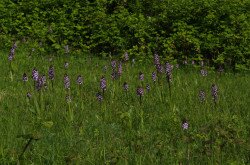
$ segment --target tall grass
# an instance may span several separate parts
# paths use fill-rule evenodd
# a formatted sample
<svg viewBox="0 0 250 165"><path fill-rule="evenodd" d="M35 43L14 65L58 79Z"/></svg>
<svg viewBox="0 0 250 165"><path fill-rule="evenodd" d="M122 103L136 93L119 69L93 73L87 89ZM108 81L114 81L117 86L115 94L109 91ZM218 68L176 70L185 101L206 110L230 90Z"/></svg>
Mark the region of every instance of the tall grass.
<svg viewBox="0 0 250 165"><path fill-rule="evenodd" d="M200 76L200 66L186 66L179 69L174 68L172 72L171 95L169 83L164 74L155 84L150 76L155 69L153 62L143 63L136 60L134 65L129 62L124 65L120 79L112 80L111 75L112 71L109 60L103 60L90 58L70 57L53 57L51 62L50 57L28 56L29 52L18 52L12 64L12 74L10 79L9 62L5 53L1 53L0 96L0 164L14 164L18 163L31 164L119 164L250 164L250 127L249 112L250 102L250 76L246 73L233 74L229 72L218 74L213 70L208 68L208 76ZM47 80L47 88L36 92L31 75L32 70L35 66L40 73L48 75L50 64L55 67L55 79L52 86L51 81ZM107 82L107 88L101 102L97 100L96 93L101 92L100 85L100 80L103 75ZM215 105L211 93L211 85L215 83L218 87L218 101ZM65 92L63 79L66 72L69 76L71 81L70 92ZM140 102L140 97L136 93L137 86L144 86L144 94ZM206 94L205 102L201 102L198 95L200 90L204 90ZM80 88L76 82L78 75L82 75L84 82ZM22 80L23 73L27 73L29 79L26 84ZM145 75L142 83L138 78L139 71ZM129 88L126 93L123 88L124 82L128 82ZM182 129L183 120L188 122L188 129ZM67 102L65 98L68 93L71 98L71 102ZM69 67L65 70L64 65L65 61L69 62ZM146 84L151 85L148 93L145 88ZM26 95L28 91L32 95L29 100ZM107 71L103 72L103 66L107 66Z"/></svg>

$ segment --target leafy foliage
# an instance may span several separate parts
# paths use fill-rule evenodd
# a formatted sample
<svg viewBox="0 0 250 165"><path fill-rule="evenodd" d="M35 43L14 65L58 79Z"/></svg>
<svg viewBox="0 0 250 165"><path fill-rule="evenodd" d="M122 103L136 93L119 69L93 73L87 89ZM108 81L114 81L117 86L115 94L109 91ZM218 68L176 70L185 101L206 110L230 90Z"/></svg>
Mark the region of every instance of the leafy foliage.
<svg viewBox="0 0 250 165"><path fill-rule="evenodd" d="M2 0L0 3L0 37L2 40L1 47L4 49L11 44L12 40L21 40L25 39L29 41L29 46L34 47L41 42L44 46L44 51L62 53L64 45L70 45L71 51L80 50L87 53L106 56L112 55L123 54L126 50L133 56L145 59L150 55L156 52L168 59L182 60L187 58L193 60L207 59L213 64L222 64L226 63L235 69L240 68L249 68L250 64L250 16L249 12L250 5L250 1L246 0L199 0L195 1L191 0L165 0L161 1L155 0L124 0L120 1L116 0L75 0L73 3L69 0L35 0L31 1L21 0Z"/></svg>

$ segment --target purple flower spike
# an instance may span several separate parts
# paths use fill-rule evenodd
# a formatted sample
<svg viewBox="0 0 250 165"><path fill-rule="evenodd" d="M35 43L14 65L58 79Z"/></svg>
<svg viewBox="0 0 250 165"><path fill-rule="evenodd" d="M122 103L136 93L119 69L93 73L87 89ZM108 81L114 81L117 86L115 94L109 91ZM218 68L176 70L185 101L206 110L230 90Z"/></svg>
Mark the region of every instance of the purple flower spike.
<svg viewBox="0 0 250 165"><path fill-rule="evenodd" d="M44 86L46 83L46 76L44 74L41 78L42 85Z"/></svg>
<svg viewBox="0 0 250 165"><path fill-rule="evenodd" d="M28 80L27 74L25 72L23 75L23 82L27 82Z"/></svg>
<svg viewBox="0 0 250 165"><path fill-rule="evenodd" d="M169 82L172 82L172 68L173 68L171 64L167 62L166 65L166 72L167 78Z"/></svg>
<svg viewBox="0 0 250 165"><path fill-rule="evenodd" d="M111 60L111 65L113 72L116 68L116 61L114 60L112 62Z"/></svg>
<svg viewBox="0 0 250 165"><path fill-rule="evenodd" d="M106 80L104 76L103 75L100 81L100 87L104 93L105 89L106 90L107 85Z"/></svg>
<svg viewBox="0 0 250 165"><path fill-rule="evenodd" d="M208 74L207 70L203 69L201 69L200 72L203 77L207 76Z"/></svg>
<svg viewBox="0 0 250 165"><path fill-rule="evenodd" d="M160 65L160 58L158 54L156 52L154 55L154 64L157 65L155 66Z"/></svg>
<svg viewBox="0 0 250 165"><path fill-rule="evenodd" d="M118 76L121 76L122 72L122 63L120 62L118 66L118 71L117 72Z"/></svg>
<svg viewBox="0 0 250 165"><path fill-rule="evenodd" d="M123 85L124 91L128 91L129 87L129 85L125 82Z"/></svg>
<svg viewBox="0 0 250 165"><path fill-rule="evenodd" d="M103 97L99 91L96 95L97 100L100 102L104 101L103 100Z"/></svg>
<svg viewBox="0 0 250 165"><path fill-rule="evenodd" d="M118 78L118 73L115 71L113 71L111 75L112 80L114 80Z"/></svg>
<svg viewBox="0 0 250 165"><path fill-rule="evenodd" d="M157 64L156 67L158 73L163 73L164 72L164 68L161 64Z"/></svg>
<svg viewBox="0 0 250 165"><path fill-rule="evenodd" d="M77 78L77 83L78 85L82 85L83 83L83 79L81 75L80 74Z"/></svg>
<svg viewBox="0 0 250 165"><path fill-rule="evenodd" d="M8 60L11 61L14 59L14 54L10 53L8 57Z"/></svg>
<svg viewBox="0 0 250 165"><path fill-rule="evenodd" d="M185 119L182 123L182 128L183 130L187 130L189 127L189 125L187 121Z"/></svg>
<svg viewBox="0 0 250 165"><path fill-rule="evenodd" d="M40 91L42 89L43 83L43 82L42 78L43 80L42 76L39 76L38 80L35 82L35 86L37 91Z"/></svg>
<svg viewBox="0 0 250 165"><path fill-rule="evenodd" d="M32 71L32 77L34 81L38 81L39 78L39 74L37 70L36 69L35 67Z"/></svg>
<svg viewBox="0 0 250 165"><path fill-rule="evenodd" d="M48 73L49 77L50 80L54 80L55 73L54 68L55 67L51 66L50 65Z"/></svg>
<svg viewBox="0 0 250 165"><path fill-rule="evenodd" d="M64 79L64 83L65 89L70 89L70 79L68 75L66 74L65 73Z"/></svg>
<svg viewBox="0 0 250 165"><path fill-rule="evenodd" d="M148 93L150 90L150 85L148 84L146 84L146 89Z"/></svg>
<svg viewBox="0 0 250 165"><path fill-rule="evenodd" d="M14 59L15 53L15 49L17 48L17 44L15 41L10 51L8 58L9 61L12 61Z"/></svg>
<svg viewBox="0 0 250 165"><path fill-rule="evenodd" d="M127 61L129 60L129 56L127 52L125 52L124 56L124 60Z"/></svg>
<svg viewBox="0 0 250 165"><path fill-rule="evenodd" d="M156 72L152 72L152 78L153 82L156 82L157 77Z"/></svg>
<svg viewBox="0 0 250 165"><path fill-rule="evenodd" d="M144 80L144 75L141 71L139 74L139 80L142 81Z"/></svg>
<svg viewBox="0 0 250 165"><path fill-rule="evenodd" d="M213 84L212 83L211 92L212 96L215 103L218 101L218 89L217 85Z"/></svg>
<svg viewBox="0 0 250 165"><path fill-rule="evenodd" d="M201 102L204 102L206 97L206 94L204 90L200 90L199 93L199 98Z"/></svg>
<svg viewBox="0 0 250 165"><path fill-rule="evenodd" d="M137 95L139 96L143 96L144 92L144 89L142 87L138 87L136 91Z"/></svg>

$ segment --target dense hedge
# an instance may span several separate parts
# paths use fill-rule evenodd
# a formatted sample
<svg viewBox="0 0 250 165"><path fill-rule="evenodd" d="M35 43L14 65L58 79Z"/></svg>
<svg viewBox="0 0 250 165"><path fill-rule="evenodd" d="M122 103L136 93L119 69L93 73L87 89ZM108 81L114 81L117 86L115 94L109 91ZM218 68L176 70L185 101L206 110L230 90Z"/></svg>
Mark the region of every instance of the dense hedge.
<svg viewBox="0 0 250 165"><path fill-rule="evenodd" d="M69 44L71 51L78 50L98 55L113 55L122 54L126 51L132 55L141 58L147 57L155 52L169 59L183 60L184 59L199 60L203 58L207 59L216 64L225 63L238 67L245 68L250 66L250 11L250 0L73 0L5 0L1 0L0 5L0 30L1 46L9 46L13 40L21 40L25 39L32 42L32 47L36 47L39 43L43 43L45 51L62 52L64 46Z"/></svg>

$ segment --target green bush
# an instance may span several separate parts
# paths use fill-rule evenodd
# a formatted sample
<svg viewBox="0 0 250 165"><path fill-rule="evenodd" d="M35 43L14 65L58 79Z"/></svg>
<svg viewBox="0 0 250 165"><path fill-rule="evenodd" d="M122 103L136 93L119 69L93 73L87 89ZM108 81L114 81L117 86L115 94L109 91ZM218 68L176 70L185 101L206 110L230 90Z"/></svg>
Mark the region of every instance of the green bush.
<svg viewBox="0 0 250 165"><path fill-rule="evenodd" d="M226 64L235 69L242 68L249 68L250 54L249 46L250 44L250 16L249 12L250 4L250 0L199 0L195 1L191 0L176 0L172 1L168 0L161 1L155 0L77 0L73 2L69 0L35 0L31 1L23 0L2 0L0 3L0 37L2 41L1 46L2 50L8 49L14 40L27 40L29 44L30 48L35 47L33 44L43 43L44 52L55 53L53 52L62 53L65 45L69 45L72 52L77 51L106 56L123 54L126 51L140 59L146 59L155 52L169 60L173 59L178 60L188 59L193 60L208 59L210 63L215 65Z"/></svg>

